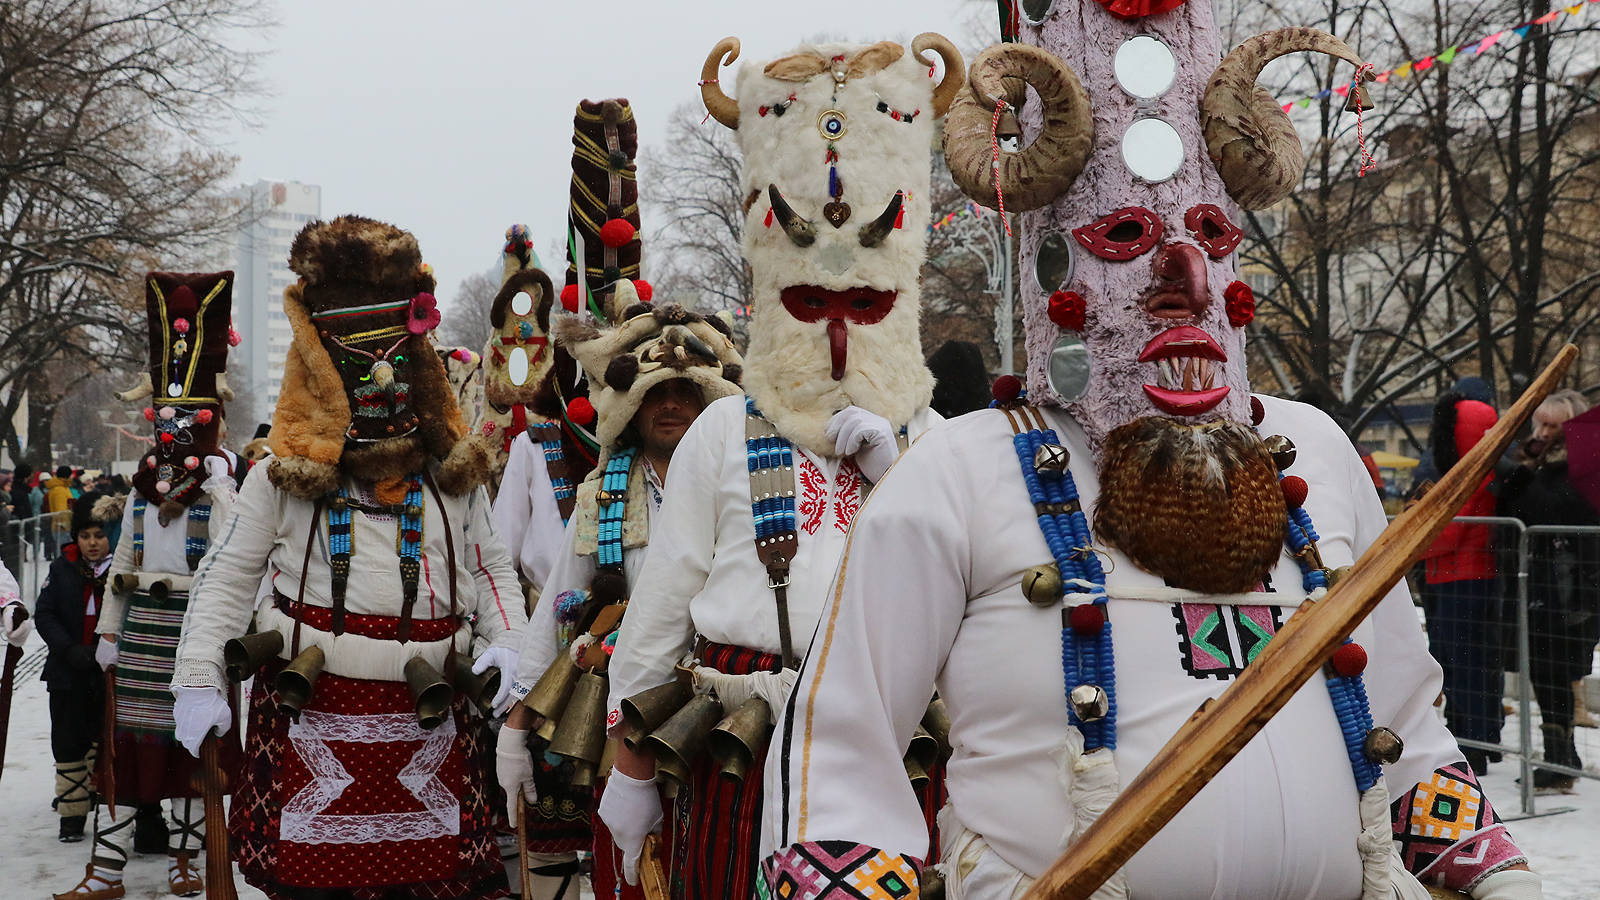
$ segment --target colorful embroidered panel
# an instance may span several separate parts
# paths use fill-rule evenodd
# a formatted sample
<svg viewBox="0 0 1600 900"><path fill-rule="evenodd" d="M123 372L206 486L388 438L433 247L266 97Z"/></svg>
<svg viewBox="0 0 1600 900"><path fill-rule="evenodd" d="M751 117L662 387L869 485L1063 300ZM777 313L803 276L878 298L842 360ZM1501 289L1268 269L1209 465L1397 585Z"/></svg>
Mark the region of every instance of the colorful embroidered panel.
<svg viewBox="0 0 1600 900"><path fill-rule="evenodd" d="M1185 670L1193 677L1226 680L1239 674L1263 649L1282 624L1282 608L1270 606L1223 606L1208 604L1174 604L1172 608L1177 624L1180 657Z"/></svg>
<svg viewBox="0 0 1600 900"><path fill-rule="evenodd" d="M756 896L762 900L913 900L918 896L917 863L902 856L891 856L867 845L845 841L824 841L796 844L774 854L762 863L762 877L757 879Z"/></svg>
<svg viewBox="0 0 1600 900"><path fill-rule="evenodd" d="M1486 876L1515 863L1526 861L1495 814L1468 767L1463 763L1436 770L1430 777L1394 801L1391 806L1393 833L1406 868L1425 882L1463 892Z"/></svg>

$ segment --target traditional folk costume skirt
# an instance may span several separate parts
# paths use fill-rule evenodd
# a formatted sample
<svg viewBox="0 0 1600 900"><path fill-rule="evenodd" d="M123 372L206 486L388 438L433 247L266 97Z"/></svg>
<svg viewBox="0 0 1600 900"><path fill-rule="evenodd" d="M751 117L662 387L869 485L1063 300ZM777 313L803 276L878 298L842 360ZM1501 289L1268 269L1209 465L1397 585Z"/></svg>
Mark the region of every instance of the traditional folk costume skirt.
<svg viewBox="0 0 1600 900"><path fill-rule="evenodd" d="M118 647L119 655L115 678L116 722L114 732L114 765L118 802L151 803L170 798L192 798L202 796L192 780L200 762L174 741L173 696L170 689L183 618L188 604L187 591L172 591L162 601L141 590L130 595ZM237 762L237 753L230 752L224 760L224 767ZM237 741L224 741L224 748L232 750Z"/></svg>
<svg viewBox="0 0 1600 900"><path fill-rule="evenodd" d="M324 671L297 722L279 712L272 680L286 663L276 659L258 678L251 698L246 758L229 816L239 867L248 882L277 900L298 900L322 890L341 890L360 900L378 900L394 893L427 900L493 900L509 893L498 849L482 759L481 729L469 726L466 700L458 696L449 717L438 728L424 732L417 723L412 696L406 683L345 678ZM397 618L346 615L346 631L394 640ZM443 639L455 631L452 619L413 622L412 637L420 641Z"/></svg>

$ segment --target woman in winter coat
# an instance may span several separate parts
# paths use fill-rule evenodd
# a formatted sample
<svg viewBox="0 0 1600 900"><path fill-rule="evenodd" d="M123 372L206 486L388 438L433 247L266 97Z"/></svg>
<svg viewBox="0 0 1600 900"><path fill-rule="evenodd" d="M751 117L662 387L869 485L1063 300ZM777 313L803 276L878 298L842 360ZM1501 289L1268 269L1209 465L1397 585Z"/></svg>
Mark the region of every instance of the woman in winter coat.
<svg viewBox="0 0 1600 900"><path fill-rule="evenodd" d="M1572 684L1591 672L1593 648L1600 637L1600 536L1537 533L1529 538L1529 675L1541 714L1545 761L1581 769L1573 735L1574 695ZM1517 517L1528 525L1600 526L1600 514L1569 482L1564 422L1590 408L1584 396L1568 389L1549 396L1533 413L1534 434L1517 453L1519 465L1503 481L1498 508L1499 515ZM1539 769L1535 774L1535 787L1542 791L1572 792L1574 777Z"/></svg>

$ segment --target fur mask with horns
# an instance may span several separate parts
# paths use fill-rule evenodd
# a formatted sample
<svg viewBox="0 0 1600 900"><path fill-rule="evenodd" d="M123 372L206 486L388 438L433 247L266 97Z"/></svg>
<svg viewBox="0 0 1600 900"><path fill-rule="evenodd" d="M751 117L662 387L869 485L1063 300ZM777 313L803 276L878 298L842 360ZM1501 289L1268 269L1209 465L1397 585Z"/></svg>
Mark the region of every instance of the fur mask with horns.
<svg viewBox="0 0 1600 900"><path fill-rule="evenodd" d="M850 405L864 407L901 427L930 402L933 381L924 364L919 341L920 269L925 257L933 126L966 76L962 58L946 38L930 33L916 37L910 52L896 43L804 45L774 62L741 66L735 101L718 86L717 67L737 60L739 41L727 37L714 48L702 71L702 95L711 114L736 132L743 156L744 252L754 275L745 387L765 416L787 437L822 455L834 455L825 427L834 413ZM934 50L946 66L942 81L930 78L935 61L927 51Z"/></svg>
<svg viewBox="0 0 1600 900"><path fill-rule="evenodd" d="M414 236L394 226L355 215L311 222L294 239L288 265L301 279L284 290L283 305L293 333L269 441L274 455L266 473L276 487L302 499L318 499L338 487L345 470L376 482L379 500L396 503L404 495L405 476L424 470L430 459L440 462L434 476L441 491L462 495L482 483L487 473L488 457L481 443L470 439L443 365L426 334L438 324L432 272L424 266Z"/></svg>
<svg viewBox="0 0 1600 900"><path fill-rule="evenodd" d="M1240 209L1265 209L1286 197L1299 184L1304 154L1285 113L1254 81L1266 62L1289 52L1313 50L1362 66L1360 59L1336 37L1312 29L1288 28L1251 38L1221 61L1221 36L1210 3L1179 0L1134 10L1141 0L1105 0L1091 4L1046 3L1021 27L1016 42L989 47L974 60L968 85L957 94L944 130L947 161L958 186L979 203L1022 213L1021 265L1030 399L1066 405L1098 448L1110 431L1149 415L1187 422L1250 422L1243 330L1253 315L1255 298L1239 278L1235 250L1242 236ZM997 137L1020 136L1020 150L1001 153L997 186L993 163L996 107L1007 103ZM1025 105L1019 87L1024 82L1034 90Z"/></svg>
<svg viewBox="0 0 1600 900"><path fill-rule="evenodd" d="M595 472L603 471L610 451L614 449L647 393L656 385L672 379L686 379L698 386L704 403L740 393L739 380L743 372L742 361L731 339L731 329L720 317L705 318L677 304L654 305L640 301L630 281L616 284L609 319L619 324L601 331L587 318L568 314L557 318L552 331L558 343L580 362L588 376L590 400L596 412L596 436L602 446Z"/></svg>
<svg viewBox="0 0 1600 900"><path fill-rule="evenodd" d="M533 252L527 226L518 224L507 229L503 258L504 266L501 288L491 303L489 318L492 330L483 349L483 403L473 428L490 444L491 490L497 488L506 465L512 441L531 424L543 423L547 418L531 410L553 361L548 335L555 296L551 280L539 265L538 255Z"/></svg>

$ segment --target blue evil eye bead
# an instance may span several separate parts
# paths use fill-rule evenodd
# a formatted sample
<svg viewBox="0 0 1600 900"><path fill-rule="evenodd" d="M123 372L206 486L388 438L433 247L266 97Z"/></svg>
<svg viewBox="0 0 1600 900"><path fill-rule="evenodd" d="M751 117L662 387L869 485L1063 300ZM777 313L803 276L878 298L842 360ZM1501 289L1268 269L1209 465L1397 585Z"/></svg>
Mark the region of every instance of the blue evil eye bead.
<svg viewBox="0 0 1600 900"><path fill-rule="evenodd" d="M847 116L842 112L837 110L829 109L820 114L817 123L818 131L824 139L835 140L847 134Z"/></svg>
<svg viewBox="0 0 1600 900"><path fill-rule="evenodd" d="M519 324L519 333L521 338L526 340L533 336L533 328L531 323L525 321L520 323Z"/></svg>

